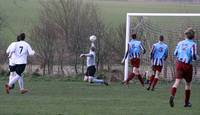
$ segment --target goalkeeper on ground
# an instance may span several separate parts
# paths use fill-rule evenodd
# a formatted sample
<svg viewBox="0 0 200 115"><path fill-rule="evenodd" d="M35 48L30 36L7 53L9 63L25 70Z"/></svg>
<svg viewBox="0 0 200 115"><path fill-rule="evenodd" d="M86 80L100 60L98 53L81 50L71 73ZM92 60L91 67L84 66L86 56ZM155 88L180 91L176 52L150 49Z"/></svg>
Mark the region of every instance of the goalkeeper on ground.
<svg viewBox="0 0 200 115"><path fill-rule="evenodd" d="M89 53L85 54L81 54L80 57L87 57L87 70L84 77L84 81L91 83L98 83L108 85L108 83L104 80L100 79L96 79L96 77L94 76L96 72L96 64L95 60L96 56L95 53L95 49L96 49L93 43L91 44L93 45L91 45Z"/></svg>

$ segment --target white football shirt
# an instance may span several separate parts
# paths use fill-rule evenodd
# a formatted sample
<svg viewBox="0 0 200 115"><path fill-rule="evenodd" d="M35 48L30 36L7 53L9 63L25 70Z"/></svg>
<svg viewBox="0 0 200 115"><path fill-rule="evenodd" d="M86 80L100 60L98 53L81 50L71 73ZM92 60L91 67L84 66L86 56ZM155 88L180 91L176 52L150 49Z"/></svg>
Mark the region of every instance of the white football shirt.
<svg viewBox="0 0 200 115"><path fill-rule="evenodd" d="M16 57L14 53L12 54L11 55L11 50L15 48L15 46L16 42L12 42L8 47L6 51L6 52L9 56L9 64L10 66L14 66L15 64L14 59L15 61L15 57Z"/></svg>
<svg viewBox="0 0 200 115"><path fill-rule="evenodd" d="M95 66L96 65L95 62L95 52L91 50L90 51L87 55L88 55L87 58L87 67L91 66Z"/></svg>
<svg viewBox="0 0 200 115"><path fill-rule="evenodd" d="M15 43L15 47L10 51L13 52L15 56L15 60L14 63L17 64L27 64L27 59L28 55L34 55L35 53L34 49L33 51L31 47L27 42L23 41L20 41Z"/></svg>

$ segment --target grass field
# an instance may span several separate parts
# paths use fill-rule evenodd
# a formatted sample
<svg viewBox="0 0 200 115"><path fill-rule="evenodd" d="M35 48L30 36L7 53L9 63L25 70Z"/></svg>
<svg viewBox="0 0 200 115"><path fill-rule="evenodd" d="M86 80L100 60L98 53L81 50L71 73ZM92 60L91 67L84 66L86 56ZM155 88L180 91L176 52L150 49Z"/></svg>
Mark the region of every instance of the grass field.
<svg viewBox="0 0 200 115"><path fill-rule="evenodd" d="M170 83L164 83L160 84L156 91L148 91L144 89L140 86L137 81L131 84L129 88L123 86L119 83L113 83L109 86L95 85L90 85L86 83L82 82L74 82L55 80L28 80L26 79L25 83L26 87L30 89L30 93L23 95L19 94L16 87L9 95L5 94L3 88L3 84L7 81L0 81L1 86L0 87L0 115L199 115L200 113L200 93L199 91L200 87L200 83L193 83L192 98L193 108L183 108L183 101L184 97L183 92L183 86L182 84L178 90L177 95L175 102L175 108L170 108L168 104L169 93Z"/></svg>

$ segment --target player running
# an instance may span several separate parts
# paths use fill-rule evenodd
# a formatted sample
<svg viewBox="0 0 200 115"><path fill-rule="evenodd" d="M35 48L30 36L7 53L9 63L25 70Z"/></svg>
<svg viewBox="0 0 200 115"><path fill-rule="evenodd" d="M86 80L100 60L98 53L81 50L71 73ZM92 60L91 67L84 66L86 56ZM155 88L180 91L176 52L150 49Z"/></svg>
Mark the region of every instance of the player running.
<svg viewBox="0 0 200 115"><path fill-rule="evenodd" d="M108 83L104 80L100 79L96 79L94 75L95 75L96 70L96 66L95 57L96 57L95 52L95 47L93 43L92 43L89 53L85 54L81 54L80 57L87 57L87 70L84 77L84 81L91 83L98 83L108 85Z"/></svg>
<svg viewBox="0 0 200 115"><path fill-rule="evenodd" d="M9 81L9 83L5 85L5 88L8 95L13 84L15 84L16 81L20 79L23 79L21 75L24 71L27 63L27 59L28 55L34 55L35 53L34 49L33 51L30 45L25 41L24 42L25 38L25 34L23 33L21 34L20 35L20 41L15 43L15 46L11 49L10 50L10 56L14 55L15 57L14 61L15 67L15 72L16 72L15 76L12 77ZM20 89L22 94L26 93L27 91L28 93L28 90L23 88L23 83L22 81L21 89Z"/></svg>
<svg viewBox="0 0 200 115"><path fill-rule="evenodd" d="M157 43L153 44L150 55L150 57L152 65L152 74L150 78L150 82L148 87L147 90L151 90L150 89L153 91L159 79L159 76L162 70L163 64L166 59L167 59L168 55L168 46L163 42L164 40L164 36L162 35L160 35L159 40Z"/></svg>
<svg viewBox="0 0 200 115"><path fill-rule="evenodd" d="M12 55L11 50L12 49L14 48L16 43L20 41L20 36L17 36L17 42L12 42L8 47L6 51L7 55L8 53L9 63L9 71L10 69L9 81L14 77L16 73L15 70L15 63L14 60L15 62L15 57L17 57L13 54L12 56L11 53ZM21 92L23 89L23 80L21 77L18 81L20 89ZM14 89L14 83L11 88L12 89Z"/></svg>
<svg viewBox="0 0 200 115"><path fill-rule="evenodd" d="M140 64L140 60L141 51L142 49L144 55L146 51L142 44L142 42L138 40L135 39L137 38L136 34L132 34L132 37L128 44L128 51L126 52L124 57L121 63L125 63L124 62L128 55L130 60L130 64L131 64L133 68L133 72L129 74L127 80L123 81L124 86L125 85L128 85L130 80L131 80L136 76L137 76L139 80L142 85L143 86L144 86L144 82L139 70Z"/></svg>
<svg viewBox="0 0 200 115"><path fill-rule="evenodd" d="M185 103L184 107L192 107L192 104L188 101L190 100L191 88L191 84L193 72L192 62L193 60L197 60L197 46L195 42L193 41L195 34L195 33L192 28L188 28L184 33L186 37L186 39L178 43L174 52L174 56L175 55L177 59L176 66L176 78L175 82L172 87L171 90L171 95L169 101L170 106L173 107L174 107L174 99L176 94L177 88L178 87L181 80L181 79L185 79Z"/></svg>

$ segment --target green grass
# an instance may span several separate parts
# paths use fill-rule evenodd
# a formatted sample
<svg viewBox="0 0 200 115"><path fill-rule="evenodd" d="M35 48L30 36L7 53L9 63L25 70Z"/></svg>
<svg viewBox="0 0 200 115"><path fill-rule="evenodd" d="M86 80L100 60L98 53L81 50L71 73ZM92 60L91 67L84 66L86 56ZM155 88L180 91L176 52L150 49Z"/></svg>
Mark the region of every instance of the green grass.
<svg viewBox="0 0 200 115"><path fill-rule="evenodd" d="M159 13L164 13L187 12L200 12L199 5L191 4L186 4L170 3L166 3L146 2L123 2L109 1L105 2L105 1L103 2L96 2L100 5L99 6L103 13L102 13L104 20L108 23L112 23L110 24L116 25L123 20L125 20L127 11L128 12L133 13L138 13L136 12L143 13L141 12L152 13L150 12ZM168 19L166 23L170 22L169 19Z"/></svg>
<svg viewBox="0 0 200 115"><path fill-rule="evenodd" d="M1 81L0 92L0 115L199 115L200 113L200 94L199 90L200 88L200 84L198 83L193 84L192 96L191 100L193 104L193 108L184 108L183 105L184 96L183 93L183 85L180 86L178 90L174 108L170 108L168 104L169 93L170 83L165 83L159 84L155 92L144 90L137 81L131 84L129 88L124 87L119 83L113 83L109 86L95 85L90 85L86 83L82 82L71 82L56 80L36 80L26 79L25 86L30 89L30 93L22 95L17 91L18 87L15 88L9 95L5 94L3 88L3 84L7 81Z"/></svg>
<svg viewBox="0 0 200 115"><path fill-rule="evenodd" d="M5 39L10 42L11 40L15 40L17 34L18 34L21 32L29 32L33 24L37 23L39 15L40 5L39 0L4 0L0 0L0 14L2 14L4 21L4 25L2 31L0 31L0 38L1 36Z"/></svg>
<svg viewBox="0 0 200 115"><path fill-rule="evenodd" d="M98 6L100 13L102 16L103 20L106 24L111 25L115 27L123 21L126 17L126 13L129 12L182 12L200 12L199 8L200 4L196 4L174 3L170 3L162 2L164 3L150 2L136 2L118 1L112 0L114 1L104 0L94 0ZM39 0L0 0L0 12L4 17L6 21L5 25L0 33L1 36L9 41L14 40L17 34L21 32L29 32L31 27L36 23L38 22L39 14L41 7ZM168 24L171 23L171 20L167 19L163 21ZM155 23L160 23L159 20L158 18Z"/></svg>

